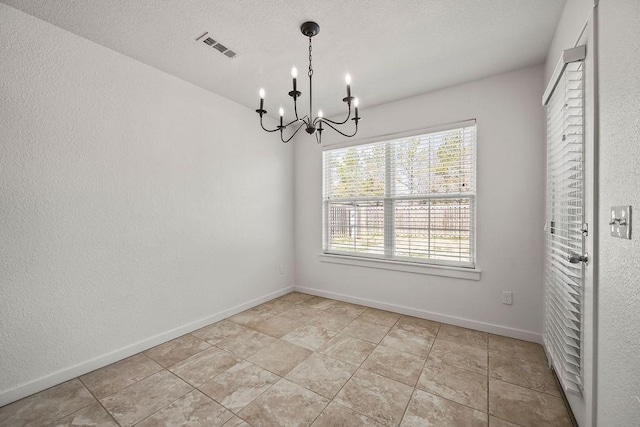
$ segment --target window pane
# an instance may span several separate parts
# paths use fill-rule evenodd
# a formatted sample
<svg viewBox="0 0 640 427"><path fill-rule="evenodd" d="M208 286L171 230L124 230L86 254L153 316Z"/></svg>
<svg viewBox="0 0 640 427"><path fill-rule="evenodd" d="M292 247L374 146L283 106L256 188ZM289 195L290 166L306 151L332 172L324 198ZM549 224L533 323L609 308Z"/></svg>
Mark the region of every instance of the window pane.
<svg viewBox="0 0 640 427"><path fill-rule="evenodd" d="M344 252L362 252L380 255L384 255L384 207L382 202L349 202L347 203L329 203L328 207L329 223L329 249Z"/></svg>
<svg viewBox="0 0 640 427"><path fill-rule="evenodd" d="M429 231L430 227L430 200L396 201L394 205L395 225L395 255L404 257L430 258L430 253L429 241L430 235Z"/></svg>
<svg viewBox="0 0 640 427"><path fill-rule="evenodd" d="M394 205L395 225L395 256L465 262L471 262L471 243L470 238L471 220L471 198L461 199L433 199L396 201Z"/></svg>
<svg viewBox="0 0 640 427"><path fill-rule="evenodd" d="M446 199L432 200L430 212L431 220L430 238L431 258L436 259L454 261L471 261L471 244L470 240L471 222L470 222L472 206L470 198L464 198L460 199Z"/></svg>
<svg viewBox="0 0 640 427"><path fill-rule="evenodd" d="M436 161L430 142L430 136L426 134L423 138L419 137L403 140L398 140L394 146L395 176L395 185L394 189L396 195L423 195L428 194L436 190L435 186L437 177L434 173Z"/></svg>
<svg viewBox="0 0 640 427"><path fill-rule="evenodd" d="M395 195L416 195L470 193L474 190L474 155L475 127L469 127L422 135L411 138L392 141L395 178L393 189Z"/></svg>
<svg viewBox="0 0 640 427"><path fill-rule="evenodd" d="M325 152L324 164L325 176L328 180L325 190L325 196L335 199L352 197L383 196L385 191L385 144L377 143Z"/></svg>

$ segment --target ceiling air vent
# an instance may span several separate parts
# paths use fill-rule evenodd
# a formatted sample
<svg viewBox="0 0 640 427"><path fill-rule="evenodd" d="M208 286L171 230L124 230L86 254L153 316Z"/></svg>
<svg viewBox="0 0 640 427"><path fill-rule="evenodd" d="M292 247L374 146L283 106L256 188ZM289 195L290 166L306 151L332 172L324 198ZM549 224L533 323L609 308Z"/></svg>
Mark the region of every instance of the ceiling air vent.
<svg viewBox="0 0 640 427"><path fill-rule="evenodd" d="M218 44L213 45L213 49L214 48L222 53L223 53L228 50L224 45L218 43Z"/></svg>
<svg viewBox="0 0 640 427"><path fill-rule="evenodd" d="M197 42L202 43L206 45L206 47L211 47L223 54L229 58L234 58L237 54L233 51L229 49L225 46L213 39L208 32L206 32L196 39Z"/></svg>

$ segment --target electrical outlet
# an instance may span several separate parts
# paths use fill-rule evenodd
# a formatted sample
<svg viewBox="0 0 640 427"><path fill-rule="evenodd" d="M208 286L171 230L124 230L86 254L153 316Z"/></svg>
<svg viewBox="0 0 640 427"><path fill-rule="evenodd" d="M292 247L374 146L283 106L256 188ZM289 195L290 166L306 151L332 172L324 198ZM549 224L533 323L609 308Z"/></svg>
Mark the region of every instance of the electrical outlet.
<svg viewBox="0 0 640 427"><path fill-rule="evenodd" d="M509 291L503 291L502 296L502 303L508 305L512 305L513 303L513 293Z"/></svg>

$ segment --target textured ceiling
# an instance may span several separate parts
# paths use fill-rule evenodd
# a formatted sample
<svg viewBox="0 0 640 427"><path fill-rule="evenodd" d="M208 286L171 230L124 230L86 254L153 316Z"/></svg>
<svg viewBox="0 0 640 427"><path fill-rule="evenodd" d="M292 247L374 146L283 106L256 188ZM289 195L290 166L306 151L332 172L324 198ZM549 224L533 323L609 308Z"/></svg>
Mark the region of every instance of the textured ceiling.
<svg viewBox="0 0 640 427"><path fill-rule="evenodd" d="M338 113L344 106L340 100L345 96L344 75L348 71L353 77L352 89L364 108L424 93L436 89L461 83L543 62L564 4L564 0L348 0L270 0L135 0L0 0L7 4L69 31L254 109L258 107L258 89L263 86L267 92L266 107L273 116L280 105L290 111L290 99L286 94L291 88L290 67L295 64L300 71L299 88L303 93L304 113L308 100L308 40L298 31L302 21L313 20L320 24L320 34L314 38L314 110L321 108L328 114ZM233 60L194 40L207 30L214 38L239 54Z"/></svg>

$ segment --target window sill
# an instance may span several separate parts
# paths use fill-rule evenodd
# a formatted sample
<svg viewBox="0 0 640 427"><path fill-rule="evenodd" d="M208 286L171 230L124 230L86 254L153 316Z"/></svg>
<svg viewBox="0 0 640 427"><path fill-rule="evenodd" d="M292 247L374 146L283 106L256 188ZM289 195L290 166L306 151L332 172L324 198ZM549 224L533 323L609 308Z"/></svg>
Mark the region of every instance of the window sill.
<svg viewBox="0 0 640 427"><path fill-rule="evenodd" d="M324 254L319 255L320 261L322 262L356 266L389 270L429 275L448 277L468 280L479 281L481 276L481 270L474 268L470 268L443 266L427 264L421 264L389 260L375 259L342 255Z"/></svg>

